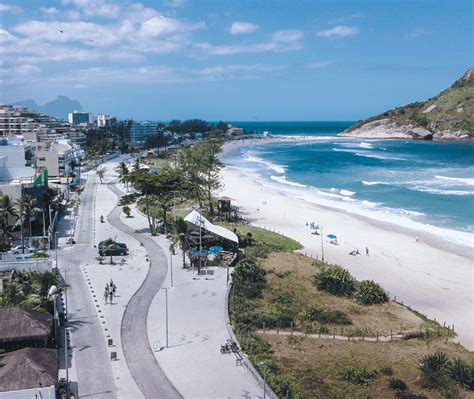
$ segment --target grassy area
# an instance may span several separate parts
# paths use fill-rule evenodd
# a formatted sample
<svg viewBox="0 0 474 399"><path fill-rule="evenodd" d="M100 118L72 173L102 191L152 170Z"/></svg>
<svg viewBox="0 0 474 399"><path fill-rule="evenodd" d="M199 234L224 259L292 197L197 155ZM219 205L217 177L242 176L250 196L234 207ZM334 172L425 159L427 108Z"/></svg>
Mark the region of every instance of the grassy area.
<svg viewBox="0 0 474 399"><path fill-rule="evenodd" d="M246 255L234 272L239 279L234 279L234 287L230 299L230 313L233 326L242 347L254 364L264 360L266 365L263 370L271 387L281 397L304 398L417 398L470 397L468 393L447 376L441 386L429 387L419 368L419 362L423 357L440 349L452 358L461 358L471 365L474 361L474 356L464 348L449 341L453 333L413 311L392 301L370 306L360 304L352 297L334 295L318 289L314 283L314 276L324 266L303 255L292 252L300 247L297 242L277 234L239 223L228 227L236 227L239 235L244 236L251 231L254 242L244 247ZM388 336L402 333L406 339L383 342L343 341L307 336L283 335L282 330L292 330L306 333L339 334L354 336ZM254 249L269 246L263 251ZM262 332L263 323L267 329ZM277 325L280 335L276 334Z"/></svg>

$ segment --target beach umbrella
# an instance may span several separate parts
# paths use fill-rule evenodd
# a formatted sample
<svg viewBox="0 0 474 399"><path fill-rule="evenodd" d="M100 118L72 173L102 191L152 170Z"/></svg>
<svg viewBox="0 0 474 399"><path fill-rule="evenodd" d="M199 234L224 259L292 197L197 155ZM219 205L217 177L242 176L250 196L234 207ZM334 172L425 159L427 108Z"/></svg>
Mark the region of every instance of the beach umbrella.
<svg viewBox="0 0 474 399"><path fill-rule="evenodd" d="M329 238L332 239L337 239L337 236L333 234L330 234L326 236Z"/></svg>
<svg viewBox="0 0 474 399"><path fill-rule="evenodd" d="M222 252L223 250L224 249L220 246L213 246L209 248L208 253L212 254L216 254Z"/></svg>

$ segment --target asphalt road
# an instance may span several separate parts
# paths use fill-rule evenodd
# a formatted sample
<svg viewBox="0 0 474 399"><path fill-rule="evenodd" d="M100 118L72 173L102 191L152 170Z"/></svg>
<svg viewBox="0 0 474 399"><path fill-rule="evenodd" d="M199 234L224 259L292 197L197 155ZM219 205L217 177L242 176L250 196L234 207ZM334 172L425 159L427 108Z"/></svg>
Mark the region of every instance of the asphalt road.
<svg viewBox="0 0 474 399"><path fill-rule="evenodd" d="M58 264L64 277L64 267L67 271L67 283L70 287L68 291L68 326L70 331L72 352L76 367L78 390L80 398L96 398L113 399L117 398L115 384L107 348L92 298L81 270L80 265L92 260L97 256L97 250L92 247L93 209L96 187L96 176L90 176L81 197L81 203L78 216L76 234L76 245L58 251ZM61 219L58 225L58 237L64 237L69 226L69 220Z"/></svg>
<svg viewBox="0 0 474 399"><path fill-rule="evenodd" d="M168 379L156 360L149 343L147 332L147 319L149 308L153 299L161 288L165 280L167 272L167 258L165 253L159 245L145 234L137 232L125 224L120 220L121 208L116 206L107 217L110 224L119 230L129 235L143 244L150 257L150 265L148 273L143 283L130 300L124 313L121 329L121 337L124 356L130 371L144 397L150 399L163 398L170 399L183 397ZM119 198L123 195L112 183L107 186Z"/></svg>

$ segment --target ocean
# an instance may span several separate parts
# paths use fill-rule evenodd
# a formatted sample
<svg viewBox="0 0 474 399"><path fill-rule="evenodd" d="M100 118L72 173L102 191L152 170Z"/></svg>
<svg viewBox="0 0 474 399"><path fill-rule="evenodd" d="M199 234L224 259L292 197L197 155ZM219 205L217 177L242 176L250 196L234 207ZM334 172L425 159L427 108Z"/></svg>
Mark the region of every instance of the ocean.
<svg viewBox="0 0 474 399"><path fill-rule="evenodd" d="M259 133L267 131L274 135L316 136L318 141L304 142L292 142L240 147L225 156L226 164L243 172L263 184L271 186L284 194L301 198L314 203L344 210L381 221L394 223L432 233L459 244L473 246L472 234L474 223L474 143L391 140L365 140L336 137L338 133L350 126L353 122L232 122L236 126Z"/></svg>

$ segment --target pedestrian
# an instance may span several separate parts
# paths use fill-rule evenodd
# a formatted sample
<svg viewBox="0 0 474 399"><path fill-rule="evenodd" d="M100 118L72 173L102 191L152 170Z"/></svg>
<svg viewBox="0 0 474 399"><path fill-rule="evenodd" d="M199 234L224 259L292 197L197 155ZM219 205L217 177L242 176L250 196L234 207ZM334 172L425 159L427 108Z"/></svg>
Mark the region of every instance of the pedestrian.
<svg viewBox="0 0 474 399"><path fill-rule="evenodd" d="M109 303L108 302L109 293L106 291L104 291L104 296L105 304Z"/></svg>
<svg viewBox="0 0 474 399"><path fill-rule="evenodd" d="M117 287L116 287L115 283L112 283L112 289L113 297L117 296L116 295L116 291Z"/></svg>
<svg viewBox="0 0 474 399"><path fill-rule="evenodd" d="M109 286L108 282L105 287L105 291L108 295L110 289Z"/></svg>
<svg viewBox="0 0 474 399"><path fill-rule="evenodd" d="M366 247L366 256L369 256L369 250L367 246Z"/></svg>
<svg viewBox="0 0 474 399"><path fill-rule="evenodd" d="M113 295L113 293L111 289L109 293L110 304L112 305Z"/></svg>
<svg viewBox="0 0 474 399"><path fill-rule="evenodd" d="M419 242L420 240L419 236L417 234L416 236L416 242Z"/></svg>

